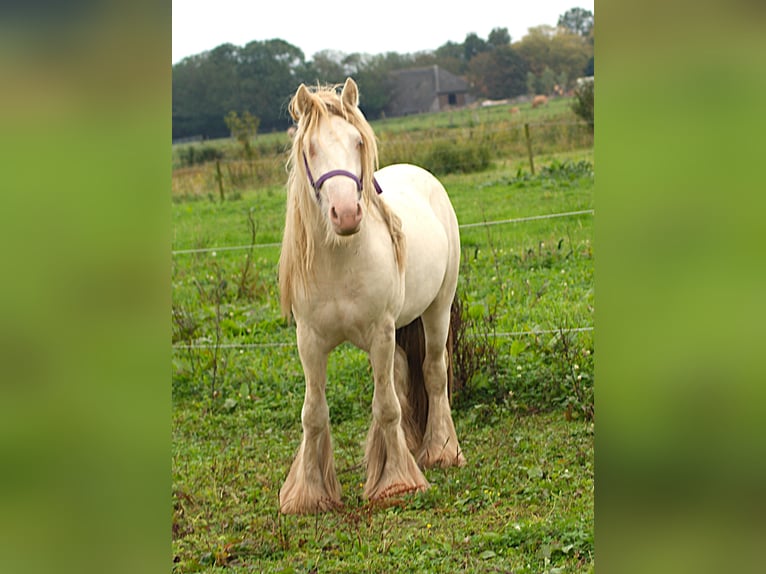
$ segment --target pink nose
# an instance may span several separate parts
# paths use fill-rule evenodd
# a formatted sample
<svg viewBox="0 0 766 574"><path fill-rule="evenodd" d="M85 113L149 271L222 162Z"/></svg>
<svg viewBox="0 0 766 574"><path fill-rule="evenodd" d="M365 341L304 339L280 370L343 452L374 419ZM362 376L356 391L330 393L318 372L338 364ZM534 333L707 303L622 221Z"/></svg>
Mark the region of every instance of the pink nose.
<svg viewBox="0 0 766 574"><path fill-rule="evenodd" d="M348 205L337 210L335 204L330 207L330 219L336 231L339 235L350 235L357 232L362 218L362 211L360 203L357 202L353 205Z"/></svg>

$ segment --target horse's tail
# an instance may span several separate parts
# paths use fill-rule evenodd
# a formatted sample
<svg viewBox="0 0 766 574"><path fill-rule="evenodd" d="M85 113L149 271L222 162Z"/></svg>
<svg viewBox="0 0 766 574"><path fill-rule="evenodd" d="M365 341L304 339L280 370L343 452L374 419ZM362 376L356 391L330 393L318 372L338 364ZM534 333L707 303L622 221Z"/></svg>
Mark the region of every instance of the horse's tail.
<svg viewBox="0 0 766 574"><path fill-rule="evenodd" d="M394 379L402 413L402 425L408 447L413 453L418 450L423 440L428 416L428 401L423 370L423 364L425 357L425 337L422 319L418 318L409 324L396 330L396 349L394 367ZM451 323L445 351L447 365L447 390L450 403L452 396L453 374L452 362L453 346L453 331ZM451 322L455 314L451 313Z"/></svg>

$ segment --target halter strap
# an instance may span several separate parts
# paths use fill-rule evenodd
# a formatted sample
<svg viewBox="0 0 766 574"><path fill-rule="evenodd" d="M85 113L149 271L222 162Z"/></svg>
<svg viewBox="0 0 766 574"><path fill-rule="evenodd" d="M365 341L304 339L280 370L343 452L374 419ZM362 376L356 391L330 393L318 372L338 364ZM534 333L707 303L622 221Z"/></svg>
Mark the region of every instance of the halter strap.
<svg viewBox="0 0 766 574"><path fill-rule="evenodd" d="M353 180L356 184L358 193L362 191L363 187L362 181L354 174L346 170L337 169L329 171L322 175L315 181L311 172L305 153L303 155L306 172L311 186L314 190L318 202L320 199L320 189L324 182L329 179L336 176L344 176ZM382 189L376 179L373 177L374 188L378 194L382 194Z"/></svg>

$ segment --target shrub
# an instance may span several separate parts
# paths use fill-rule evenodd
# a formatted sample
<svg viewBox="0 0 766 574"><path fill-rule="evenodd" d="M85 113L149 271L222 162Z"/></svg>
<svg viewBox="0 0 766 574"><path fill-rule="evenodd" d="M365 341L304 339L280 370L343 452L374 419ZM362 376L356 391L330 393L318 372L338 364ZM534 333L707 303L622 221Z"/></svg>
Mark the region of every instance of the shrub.
<svg viewBox="0 0 766 574"><path fill-rule="evenodd" d="M499 388L496 384L497 374L497 364L498 352L493 340L495 325L495 314L486 315L484 305L469 300L465 293L456 293L451 310L451 324L453 380L450 394L462 404L468 403L472 400L477 402L492 401L498 398L493 390Z"/></svg>
<svg viewBox="0 0 766 574"><path fill-rule="evenodd" d="M179 158L182 166L187 167L198 165L224 158L224 153L220 148L210 145L198 147L191 145L179 151Z"/></svg>
<svg viewBox="0 0 766 574"><path fill-rule="evenodd" d="M460 142L441 140L432 144L423 158L423 166L436 175L443 175L453 173L470 173L480 171L490 167L490 149L484 142L477 143L472 141Z"/></svg>
<svg viewBox="0 0 766 574"><path fill-rule="evenodd" d="M575 98L572 104L572 108L576 115L582 118L593 130L594 126L594 78L591 77L578 80L575 90Z"/></svg>

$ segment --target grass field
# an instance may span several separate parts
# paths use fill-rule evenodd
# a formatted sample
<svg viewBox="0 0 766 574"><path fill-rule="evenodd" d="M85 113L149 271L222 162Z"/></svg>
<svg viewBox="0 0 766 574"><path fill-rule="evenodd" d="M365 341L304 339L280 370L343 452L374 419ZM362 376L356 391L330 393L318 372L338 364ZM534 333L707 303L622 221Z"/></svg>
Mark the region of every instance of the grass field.
<svg viewBox="0 0 766 574"><path fill-rule="evenodd" d="M469 464L461 469L425 471L432 488L423 494L372 505L361 498L363 444L370 419L371 374L364 354L344 344L331 357L328 370L328 396L338 472L346 506L338 512L309 517L279 516L277 494L299 442L303 376L294 343L294 328L279 317L276 266L284 214L283 184L248 189L222 202L205 199L173 203L173 250L208 249L192 253L176 252L173 262L173 571L292 572L493 572L588 572L593 570L593 334L593 215L589 214L462 228L462 259L459 291L466 327L460 381L452 401L457 432ZM484 172L441 176L462 225L593 209L593 149L585 148L537 156L538 174L530 175L524 156L495 159ZM220 250L220 247L265 244L251 249Z"/></svg>

